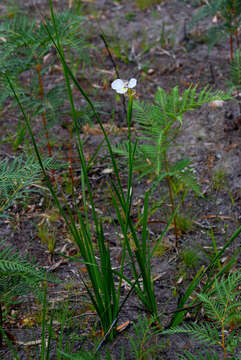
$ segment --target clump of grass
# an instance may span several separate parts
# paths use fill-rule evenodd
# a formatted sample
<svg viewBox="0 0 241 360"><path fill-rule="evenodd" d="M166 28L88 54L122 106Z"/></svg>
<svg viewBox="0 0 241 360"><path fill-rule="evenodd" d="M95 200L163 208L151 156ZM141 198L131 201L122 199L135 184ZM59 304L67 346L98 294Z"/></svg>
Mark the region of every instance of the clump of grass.
<svg viewBox="0 0 241 360"><path fill-rule="evenodd" d="M161 3L165 0L135 0L136 4L140 10L144 10L155 4Z"/></svg>
<svg viewBox="0 0 241 360"><path fill-rule="evenodd" d="M185 234L191 231L192 230L193 222L193 221L189 216L185 215L178 214L176 218L176 223L178 231Z"/></svg>
<svg viewBox="0 0 241 360"><path fill-rule="evenodd" d="M213 190L215 190L219 191L223 189L226 185L226 176L227 178L226 171L222 168L220 168L214 172L213 175L212 184Z"/></svg>
<svg viewBox="0 0 241 360"><path fill-rule="evenodd" d="M199 262L199 257L197 253L198 252L191 248L186 248L181 251L181 258L183 263L186 268L196 268Z"/></svg>

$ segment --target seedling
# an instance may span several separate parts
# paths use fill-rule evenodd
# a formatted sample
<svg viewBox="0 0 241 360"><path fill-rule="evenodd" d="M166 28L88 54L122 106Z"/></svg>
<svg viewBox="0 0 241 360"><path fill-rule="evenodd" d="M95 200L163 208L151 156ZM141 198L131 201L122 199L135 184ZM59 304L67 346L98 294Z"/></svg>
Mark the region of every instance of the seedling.
<svg viewBox="0 0 241 360"><path fill-rule="evenodd" d="M181 253L181 257L184 265L186 268L190 268L195 269L199 262L199 257L196 250L195 250L191 248L185 248L187 249L183 249Z"/></svg>
<svg viewBox="0 0 241 360"><path fill-rule="evenodd" d="M230 51L230 59L233 60L234 46L233 41L235 38L237 50L239 47L239 34L238 34L241 18L241 4L240 0L208 0L201 8L197 15L192 18L191 26L198 21L207 17L211 18L212 20L215 16L216 24L211 27L208 32L208 35L210 43L211 48L216 42L221 41L226 37L229 37Z"/></svg>
<svg viewBox="0 0 241 360"><path fill-rule="evenodd" d="M239 329L241 321L240 309L240 293L239 289L241 282L241 274L236 272L218 280L216 278L214 282L214 287L207 292L196 294L197 297L203 308L204 314L208 320L204 323L201 321L179 327L172 328L168 330L163 331L163 334L170 334L185 333L191 335L205 346L204 349L217 345L223 350L224 359L228 359L229 354L235 355L235 351L241 340ZM193 356L192 359L199 359L201 358Z"/></svg>
<svg viewBox="0 0 241 360"><path fill-rule="evenodd" d="M144 10L155 4L160 3L165 0L135 0L137 5L140 10Z"/></svg>
<svg viewBox="0 0 241 360"><path fill-rule="evenodd" d="M154 104L146 103L139 101L134 103L135 115L140 135L138 139L141 143L137 145L135 155L134 169L139 173L139 178L148 177L151 185L152 191L158 187L161 181L166 180L171 208L172 214L174 214L176 207L182 203L189 190L193 190L197 195L202 196L190 161L185 158L178 160L168 158L169 148L175 146L175 139L181 131L182 127L183 116L186 111L192 111L204 104L216 100L222 100L231 98L220 91L212 93L210 89L205 88L197 95L197 87L192 86L184 91L181 97L178 87L173 88L168 94L161 87L157 91L154 98ZM115 150L117 153L126 157L128 156L128 146L126 141L123 145L119 145ZM175 236L176 237L175 246L177 246L178 236L177 215L175 215L173 220ZM178 204L178 197L181 192L180 202Z"/></svg>
<svg viewBox="0 0 241 360"><path fill-rule="evenodd" d="M131 346L132 352L136 360L146 359L150 358L154 358L158 353L160 349L161 345L154 342L155 336L160 333L160 329L156 323L156 319L153 317L149 319L145 317L143 319L139 316L137 323L133 324L135 336L129 339Z"/></svg>
<svg viewBox="0 0 241 360"><path fill-rule="evenodd" d="M50 260L52 263L54 251L57 239L56 236L55 232L52 228L52 231L47 224L40 224L38 227L38 236L43 244L47 245L48 250L50 254Z"/></svg>
<svg viewBox="0 0 241 360"><path fill-rule="evenodd" d="M222 168L221 168L214 172L213 177L213 181L212 179L213 184L212 185L213 189L218 191L222 190L225 186L226 182L226 178L227 176L225 170Z"/></svg>

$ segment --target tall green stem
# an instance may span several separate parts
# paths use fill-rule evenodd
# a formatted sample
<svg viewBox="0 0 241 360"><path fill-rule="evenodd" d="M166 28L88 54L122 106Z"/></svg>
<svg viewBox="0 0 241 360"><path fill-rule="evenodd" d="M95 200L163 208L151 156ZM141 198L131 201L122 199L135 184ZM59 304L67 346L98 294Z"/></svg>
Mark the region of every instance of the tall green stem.
<svg viewBox="0 0 241 360"><path fill-rule="evenodd" d="M167 176L167 180L169 193L170 202L171 202L172 213L176 212L175 211L175 206L173 196L172 186L171 182L171 178L168 174ZM175 213L173 220L174 224L175 242L175 247L179 246L178 245L178 231L177 226L176 215ZM164 164L165 170L167 174L169 173L169 169L167 155L166 151L164 151L163 154Z"/></svg>

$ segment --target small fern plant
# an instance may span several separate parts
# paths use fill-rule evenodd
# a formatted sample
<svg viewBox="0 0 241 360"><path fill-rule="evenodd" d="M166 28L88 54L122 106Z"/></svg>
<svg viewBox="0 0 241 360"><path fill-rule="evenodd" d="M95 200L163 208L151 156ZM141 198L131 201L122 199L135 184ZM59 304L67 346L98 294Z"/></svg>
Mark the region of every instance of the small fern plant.
<svg viewBox="0 0 241 360"><path fill-rule="evenodd" d="M175 211L177 198L184 199L189 189L193 190L196 194L201 195L197 180L193 172L190 160L183 158L177 160L173 159L169 156L169 150L175 146L175 141L182 128L183 118L184 113L188 111L194 111L204 104L216 100L225 100L231 97L220 91L213 92L207 87L198 93L196 86L189 87L181 95L178 87L176 86L168 93L159 87L154 98L154 104L137 101L134 104L134 108L138 134L134 166L135 170L139 173L139 179L148 176L151 180L151 185L153 190L158 187L161 181L166 180L168 187L168 193L173 214ZM128 156L128 143L124 142L115 148L116 152L121 155ZM174 227L176 238L176 246L178 234L176 215L174 218Z"/></svg>
<svg viewBox="0 0 241 360"><path fill-rule="evenodd" d="M47 279L51 280L50 276L45 277L45 272L37 268L38 265L27 259L23 259L17 251L11 246L5 246L6 241L1 241L0 244L0 348L2 347L3 335L2 329L3 327L3 313L2 306L13 302L13 297L17 297L32 291L39 295L41 294L39 286L39 283ZM29 186L38 179L41 173L41 168L36 162L33 157L25 161L21 155L10 163L8 160L4 160L0 161L0 216L6 216L6 210L13 204L14 200L19 199L25 195L26 191L30 191ZM46 159L44 162L44 167L49 170L55 168L53 159Z"/></svg>
<svg viewBox="0 0 241 360"><path fill-rule="evenodd" d="M195 294L203 307L204 316L206 317L206 323L198 322L176 327L163 331L162 334L173 334L184 333L192 336L206 346L218 346L223 351L224 359L230 359L229 354L233 360L236 359L235 354L236 347L241 343L241 334L240 330L241 326L241 295L240 291L241 279L241 272L235 272L226 277L224 276L219 280L215 279L213 287L208 293ZM200 359L200 357L191 357L190 353L186 353L186 357L182 357L182 359ZM206 357L206 359L215 359L215 357ZM211 353L206 353L205 356L211 356Z"/></svg>
<svg viewBox="0 0 241 360"><path fill-rule="evenodd" d="M41 174L41 169L39 165L34 158L35 157L30 157L25 161L22 155L14 159L11 163L7 160L1 160L0 163L0 217L6 216L6 210L12 205L14 200L22 198L25 193L30 191L29 187L36 181L38 180ZM48 170L56 169L57 165L53 159L45 159L43 162L45 169Z"/></svg>
<svg viewBox="0 0 241 360"><path fill-rule="evenodd" d="M16 303L16 299L20 296L33 292L34 294L41 298L41 288L38 286L45 280L54 281L53 277L47 276L45 272L38 268L38 264L36 264L31 260L22 258L18 252L11 246L5 246L5 240L0 242L0 348L2 347L3 337L3 306L10 304Z"/></svg>
<svg viewBox="0 0 241 360"><path fill-rule="evenodd" d="M197 22L207 17L214 18L212 17L217 16L217 24L212 26L207 33L209 41L211 47L216 43L224 38L229 37L230 47L230 59L233 60L234 46L233 41L235 38L237 49L239 48L239 29L241 22L241 0L208 0L210 1L205 1L205 5L201 6L199 12L195 15L193 17L191 21L191 27ZM195 3L195 0L191 1Z"/></svg>
<svg viewBox="0 0 241 360"><path fill-rule="evenodd" d="M12 100L8 107L16 105L10 86L6 79L5 74L9 77L31 119L38 117L42 119L43 129L48 147L48 155L52 158L51 144L49 134L49 128L56 124L65 104L66 94L66 86L64 82L59 83L53 82L46 86L46 75L58 71L55 67L56 59L56 55L53 49L52 44L43 24L38 22L37 19L31 19L25 15L16 13L12 19L8 19L0 24L0 107L3 108L8 98ZM88 45L84 35L83 18L70 10L56 14L56 28L58 29L59 39L61 47L68 50L69 61L77 68L86 64L89 60L87 49ZM46 19L44 20L48 22L48 27L54 39L56 38L54 26ZM25 81L27 73L30 81Z"/></svg>
<svg viewBox="0 0 241 360"><path fill-rule="evenodd" d="M134 336L129 338L130 343L132 352L135 357L135 359L139 360L144 359L155 358L155 356L160 350L160 345L154 343L153 339L160 333L160 326L157 326L157 321L156 317L151 317L149 320L146 316L145 318L139 317L137 323L133 324L134 332Z"/></svg>

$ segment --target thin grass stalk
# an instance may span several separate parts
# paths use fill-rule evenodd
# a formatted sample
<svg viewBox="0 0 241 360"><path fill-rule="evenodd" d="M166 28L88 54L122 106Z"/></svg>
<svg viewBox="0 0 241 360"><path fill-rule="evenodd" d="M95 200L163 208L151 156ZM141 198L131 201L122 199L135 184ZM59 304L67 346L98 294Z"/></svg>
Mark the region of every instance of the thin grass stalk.
<svg viewBox="0 0 241 360"><path fill-rule="evenodd" d="M109 48L108 44L105 37L103 30L101 28L101 32L100 37L104 43L106 49L113 66L116 74L117 78L121 78L120 77L117 66ZM121 95L123 110L125 117L127 117L126 105L125 96L124 94Z"/></svg>
<svg viewBox="0 0 241 360"><path fill-rule="evenodd" d="M73 232L78 233L73 217L72 217L70 212L69 211L70 219L69 221L67 218L65 212L64 212L60 202L57 197L50 180L43 165L43 164L34 135L31 126L30 122L25 112L18 96L12 84L12 83L7 74L5 74L5 76L11 89L19 107L24 119L25 123L30 135L32 141L36 156L44 176L44 178L46 182L52 196L54 200L70 231Z"/></svg>
<svg viewBox="0 0 241 360"><path fill-rule="evenodd" d="M87 251L88 256L84 259L92 262L90 266L88 262L86 265L94 286L93 287L94 292L100 306L98 312L103 323L106 316L106 310L110 311L110 305L113 299L113 305L116 310L118 303L115 293L113 278L110 260L110 255L104 244L104 236L102 227L101 223L99 228L99 226L96 214L95 224L97 237L97 242L100 253L100 257L102 270L98 269L98 265L95 259L94 255L94 251L89 233L82 219L81 222L81 226L82 230L85 234L85 244ZM92 210L95 209L93 199L91 200L92 206ZM104 296L103 301L99 293L100 290ZM108 326L110 322L108 319L107 324L104 325L104 329ZM112 319L112 314L109 312L109 318ZM110 283L112 287L112 291L110 291L109 285ZM93 268L93 264L95 265ZM108 278L105 277L108 276Z"/></svg>
<svg viewBox="0 0 241 360"><path fill-rule="evenodd" d="M69 176L71 180L71 184L72 194L73 199L75 198L74 194L76 193L74 192L75 186L73 172L73 168L72 166L73 162L72 145L71 146L73 136L72 135L72 129L73 128L69 129L69 138L70 140L68 144L67 143L68 149L68 154L69 172Z"/></svg>
<svg viewBox="0 0 241 360"><path fill-rule="evenodd" d="M128 155L129 153L128 160L128 185L126 198L121 196L114 182L111 179L111 183L114 193L109 185L109 190L111 195L113 204L115 208L119 224L120 224L123 236L124 236L124 249L127 248L128 253L131 260L131 265L135 280L138 278L138 272L135 265L135 257L132 251L129 240L128 233L131 206L132 192L132 180L133 166L134 156L136 148L136 142L132 151L131 134L131 124L132 116L133 100L133 96L131 92L129 94L128 110L127 112L128 134ZM137 286L136 290L141 297L142 291L139 282L137 282ZM119 206L121 206L124 215L122 216ZM135 246L137 245L135 242Z"/></svg>
<svg viewBox="0 0 241 360"><path fill-rule="evenodd" d="M77 240L77 244L80 250L82 256L84 260L91 282L93 285L93 290L95 294L99 310L97 313L102 314L104 310L104 307L102 303L101 295L99 292L99 288L102 284L100 274L98 270L98 265L95 257L93 245L91 237L91 235L86 227L82 217L80 216L79 215L80 224L82 232L82 240L80 239L75 239Z"/></svg>
<svg viewBox="0 0 241 360"><path fill-rule="evenodd" d="M63 345L64 333L64 328L66 319L66 315L68 307L68 300L67 302L62 313L61 320L61 324L60 333L58 341L58 349L62 349ZM57 356L57 360L61 360L62 358L61 354L58 351Z"/></svg>
<svg viewBox="0 0 241 360"><path fill-rule="evenodd" d="M64 58L64 55L62 51L59 43L57 30L56 25L55 26L57 41L57 45L53 38L46 24L45 23L45 28L48 34L55 46L59 54L64 70L65 73L69 75L79 90L90 106L102 130L104 134L105 139L107 143L110 154L112 161L113 166L119 187L120 192L122 196L122 198L124 197L123 190L120 181L119 174L110 143L107 135L104 129L98 114L95 109L94 105L93 104L84 91L80 86L69 67L68 66ZM81 161L82 166L84 163L84 158L82 149L82 144L79 136L78 140L79 140L79 154ZM55 24L55 20L52 4L52 1L50 0L50 6L52 18L53 23ZM72 93L73 92L69 91L70 98L72 98ZM76 118L76 116L74 116L75 125L77 125ZM71 104L72 108L74 108L74 104L72 100ZM89 178L85 176L86 180L87 179ZM96 219L96 217L94 214L94 218ZM69 86L68 88L70 90L71 90ZM87 169L85 165L85 170Z"/></svg>
<svg viewBox="0 0 241 360"><path fill-rule="evenodd" d="M119 209L119 205L114 194L111 189L109 189L111 194L113 203L115 207L119 223L121 226L124 237L124 243L127 249L131 262L132 271L135 278L139 275L135 265L135 259L136 259L141 272L141 274L143 281L143 290L141 290L140 284L138 281L136 289L141 300L145 306L148 311L153 314L156 314L157 312L156 302L153 287L151 276L150 267L150 257L146 250L150 247L145 244L148 243L148 238L146 228L147 228L148 212L148 192L145 196L144 209L144 216L142 226L143 226L142 239L142 243L138 238L135 227L132 222L130 217L131 197L130 190L131 192L131 183L133 164L134 159L133 158L134 152L130 146L130 152L128 164L129 168L129 175L128 184L127 199L125 203L121 203L122 209L124 212L124 218L123 218ZM128 235L128 229L130 229L130 233L134 242L135 247L134 252L131 248Z"/></svg>
<svg viewBox="0 0 241 360"><path fill-rule="evenodd" d="M111 324L111 328L113 328L114 324L113 323L117 321L117 318L131 293L135 287L136 286L136 282L139 280L140 274L137 276L137 280L133 283L121 272L121 273L118 271L113 269L113 274L114 274L120 278L121 276L121 280L123 279L130 284L131 288L126 296L120 305L118 309L117 315L115 321ZM95 300L90 290L80 272L80 277L91 299L93 299L93 304L95 301ZM86 266L86 262L82 261L81 261L77 258L71 257L66 255L62 255L68 259L75 261L82 264L84 263ZM98 309L98 305L96 302L95 307L97 309ZM99 316L101 319L101 314ZM120 285L121 287L121 283L120 281ZM108 331L109 333L109 328Z"/></svg>
<svg viewBox="0 0 241 360"><path fill-rule="evenodd" d="M121 209L124 213L125 208L126 210L125 204L121 203L116 199L117 195L115 191L114 193L112 189L107 183L109 190L116 213L118 220L118 222L121 228L121 232L123 236L123 242L122 246L123 250L127 249L130 259L130 263L133 273L135 280L138 276L138 272L135 263L135 257L131 249L130 240L128 236L128 228L125 216L121 213ZM137 282L137 288L135 289L141 297L141 289L140 284L141 283ZM112 181L111 184L113 188L115 185Z"/></svg>
<svg viewBox="0 0 241 360"><path fill-rule="evenodd" d="M189 285L184 295L180 300L177 307L176 312L170 323L170 327L174 327L177 326L183 321L185 314L187 310L182 311L179 309L183 309L185 305L195 289L196 289L199 284L205 273L205 268L206 267L202 266L197 273L192 281ZM189 306L189 307L193 305L194 302L192 302Z"/></svg>
<svg viewBox="0 0 241 360"><path fill-rule="evenodd" d="M138 281L141 274L137 277L137 278L134 283L131 283L128 278L128 281L131 286L130 290L129 291L125 297L118 310L117 316L116 318L111 325L111 326L100 342L96 348L95 353L95 355L97 355L100 349L106 340L110 333L112 329L115 325L117 323L118 317L121 311L129 297L136 285L137 281ZM118 276L118 272L115 271L115 272Z"/></svg>
<svg viewBox="0 0 241 360"><path fill-rule="evenodd" d="M78 127L76 113L73 99L72 92L69 82L68 75L72 78L78 89L84 97L90 106L106 138L107 144L109 144L110 155L112 154L111 159L112 157L112 162L114 161L113 167L116 168L116 175L119 180L119 174L113 155L112 149L107 135L104 129L101 121L98 114L95 109L94 105L80 86L72 72L69 68L65 60L64 54L60 45L58 33L55 20L55 17L52 4L52 0L49 0L52 20L54 25L57 41L57 45L55 42L46 24L45 26L46 30L54 44L60 56L62 64L64 69L65 77L68 86L67 87L70 100L73 117L76 128ZM87 185L95 223L97 228L97 218L91 189L89 181L87 172L87 168L84 156L83 147L82 141L80 140L80 136L77 131L78 141L78 151L81 163L82 169L84 172L84 178ZM122 188L120 183L121 192L123 192ZM85 187L82 186L83 191Z"/></svg>
<svg viewBox="0 0 241 360"><path fill-rule="evenodd" d="M130 89L129 92L129 98L127 115L128 129L128 184L126 200L124 203L119 198L124 214L124 223L121 214L118 208L118 204L112 191L111 193L113 202L115 206L120 225L122 226L122 231L124 235L124 242L131 260L131 264L134 276L136 277L138 273L135 264L135 258L136 258L142 275L143 283L143 291L142 291L138 282L138 293L143 303L151 314L156 314L157 312L156 303L150 269L150 258L147 253L147 248L148 238L146 229L147 227L148 192L145 196L144 215L143 221L142 244L139 240L130 217L130 213L132 200L132 179L134 158L136 147L136 142L132 150L131 133L132 110L133 106L133 95ZM130 228L130 232L134 241L135 250L133 251L129 243L128 232L128 228Z"/></svg>
<svg viewBox="0 0 241 360"><path fill-rule="evenodd" d="M114 322L113 321L117 316L119 307L119 303L120 293L116 293L115 285L112 271L110 255L110 251L107 244L105 246L105 241L103 229L101 221L100 227L101 225L101 232L98 240L99 246L101 250L100 255L100 259L102 271L102 281L107 283L104 289L105 311L108 311L108 316L109 320L107 326L109 326L110 321ZM122 279L121 273L119 278L119 283L121 283ZM112 339L113 332L111 332L110 336ZM115 326L114 331L115 333Z"/></svg>
<svg viewBox="0 0 241 360"><path fill-rule="evenodd" d="M86 93L80 85L77 80L73 73L67 64L65 60L64 55L60 48L58 44L58 40L57 39L57 44L53 37L46 23L44 23L44 26L47 33L49 37L53 43L59 55L60 60L64 69L68 74L73 82L76 86L78 90L84 98L89 105L102 131L106 142L111 159L113 168L116 178L118 186L118 190L123 198L124 198L124 193L121 184L118 168L115 159L113 151L107 134L104 128L98 113L96 111L94 106L92 102ZM53 8L52 4L52 0L49 0L51 13L53 22L55 24ZM56 29L56 24L55 27Z"/></svg>
<svg viewBox="0 0 241 360"><path fill-rule="evenodd" d="M223 247L214 258L207 268L205 272L207 273L209 272L208 278L206 282L205 286L203 289L204 292L208 290L213 284L215 280L216 279L211 279L213 273L217 262L221 257L226 249L232 244L234 240L238 237L241 232L241 225L234 233L226 243ZM217 278L219 278L221 276L221 272L220 270L216 277Z"/></svg>
<svg viewBox="0 0 241 360"><path fill-rule="evenodd" d="M157 307L155 295L154 290L153 281L151 277L151 271L150 242L149 235L147 231L148 213L148 207L149 201L148 192L145 194L144 209L142 225L142 240L140 244L142 246L134 251L138 260L138 263L140 267L143 278L143 287L147 304L147 308L150 313L157 316Z"/></svg>
<svg viewBox="0 0 241 360"><path fill-rule="evenodd" d="M51 145L49 139L49 134L47 124L47 118L45 110L41 113L41 115L46 139L47 143L48 153L49 157L52 157L52 152ZM37 71L39 83L40 95L41 100L43 105L44 105L44 97L45 99L44 91L43 80L41 72L42 64L40 63L35 66L36 71ZM55 170L51 170L52 176L52 181L55 182L54 171Z"/></svg>
<svg viewBox="0 0 241 360"><path fill-rule="evenodd" d="M85 223L81 221L82 226L81 227L85 234L85 245L88 255L85 259L91 264L87 264L88 272L92 280L93 286L99 309L98 312L105 332L117 311L120 293L117 298L116 296L111 266L109 248L108 251L104 244L105 240L102 225L99 221L96 213L95 206L87 173L87 166L84 160L83 151L82 146L79 150L79 154L82 166L82 190L85 213ZM85 184L87 187L91 206L92 214L94 218L95 228L97 239L98 248L100 253L100 268L99 268L94 256L94 252L88 221L88 209L85 192ZM80 212L78 212L79 220L81 216Z"/></svg>
<svg viewBox="0 0 241 360"><path fill-rule="evenodd" d="M52 157L52 151L51 146L49 140L49 135L47 126L47 122L46 115L45 111L41 113L42 119L42 120L44 128L46 138L47 142L48 150L49 157ZM41 63L40 63L35 66L35 70L36 69L38 75L40 92L40 97L43 104L44 104L44 92L43 81L41 73Z"/></svg>
<svg viewBox="0 0 241 360"><path fill-rule="evenodd" d="M67 90L71 108L72 117L74 120L74 124L77 124L77 116L73 98L72 92L69 80L68 74L64 70L65 83L67 87ZM72 186L72 190L73 198L75 199L74 193L75 195L74 188L75 186L74 181L72 165L72 149L71 142L73 137L72 134L72 125L69 131L70 142L69 142L68 146L69 160L68 158L69 164L69 173L71 180ZM80 137L78 136L79 141L80 141Z"/></svg>
<svg viewBox="0 0 241 360"><path fill-rule="evenodd" d="M5 341L8 347L11 351L14 357L13 359L16 360L21 360L18 355L16 350L13 345L11 341L8 337L7 335L1 326L0 327L0 331L2 335L2 337Z"/></svg>
<svg viewBox="0 0 241 360"><path fill-rule="evenodd" d="M52 340L53 332L53 312L51 312L51 315L48 327L48 335L47 344L46 355L45 360L49 360L50 358L51 341Z"/></svg>
<svg viewBox="0 0 241 360"><path fill-rule="evenodd" d="M0 328L4 327L3 326L3 314L2 307L2 303L0 303ZM0 349L2 349L3 345L3 335L1 330L0 332Z"/></svg>
<svg viewBox="0 0 241 360"><path fill-rule="evenodd" d="M148 236L144 239L144 237L142 237L141 243L140 240L139 240L134 226L132 221L130 219L129 221L129 225L136 249L135 248L135 253L137 260L139 266L142 272L143 282L143 286L146 291L145 295L148 297L151 295L152 297L151 291L150 293L148 292L152 290L150 285L152 281L148 275L146 264L150 262L150 255L143 251L142 247L142 243L143 241L147 242ZM146 213L146 216L144 216L142 225L144 229L143 231L146 232L147 222L148 198L149 200L148 191L145 195L144 209L144 213ZM147 249L147 245L145 244L143 249Z"/></svg>
<svg viewBox="0 0 241 360"><path fill-rule="evenodd" d="M230 60L233 61L233 37L231 33L229 37L230 49Z"/></svg>
<svg viewBox="0 0 241 360"><path fill-rule="evenodd" d="M169 193L169 197L171 204L172 213L175 213L175 206L173 196L173 192L170 175L168 175L169 171L167 156L165 149L163 153L164 160L164 164L165 170L167 174L166 178L167 178L168 189ZM178 245L178 232L177 225L176 214L173 219L174 224L175 242L175 246L177 249Z"/></svg>
<svg viewBox="0 0 241 360"><path fill-rule="evenodd" d="M216 239L214 234L213 229L211 229L210 234L212 241L214 251L215 257L218 253ZM219 270L220 270L222 266L221 267L221 263L219 259L218 258L217 262Z"/></svg>
<svg viewBox="0 0 241 360"><path fill-rule="evenodd" d="M239 33L238 29L239 29L237 16L237 12L235 6L235 1L237 0L232 0L233 4L233 16L235 28L234 33L234 37L235 35L237 49L239 49Z"/></svg>
<svg viewBox="0 0 241 360"><path fill-rule="evenodd" d="M47 274L43 283L43 298L42 311L41 330L41 360L45 360L45 352L46 346L45 337L46 323L47 305Z"/></svg>

